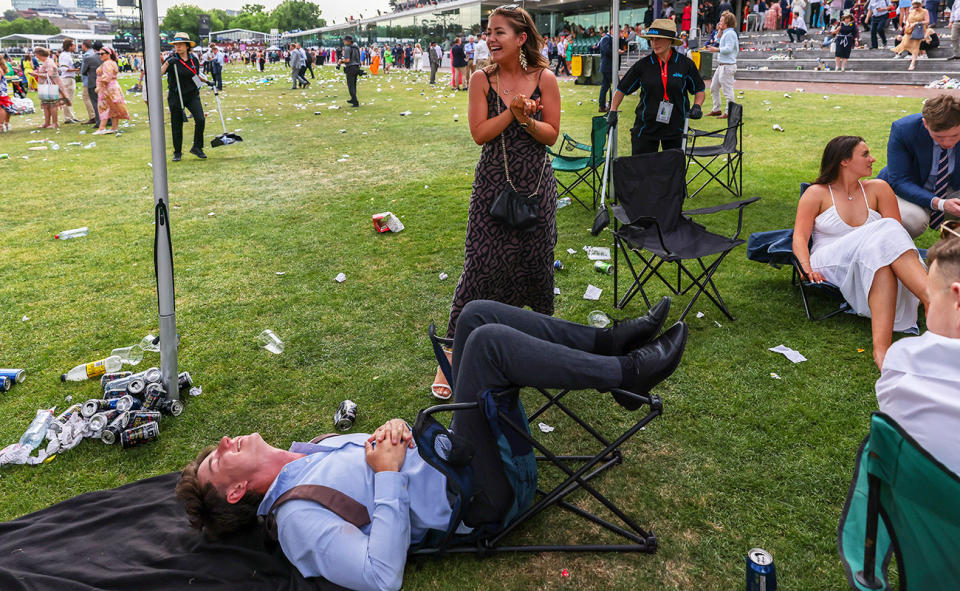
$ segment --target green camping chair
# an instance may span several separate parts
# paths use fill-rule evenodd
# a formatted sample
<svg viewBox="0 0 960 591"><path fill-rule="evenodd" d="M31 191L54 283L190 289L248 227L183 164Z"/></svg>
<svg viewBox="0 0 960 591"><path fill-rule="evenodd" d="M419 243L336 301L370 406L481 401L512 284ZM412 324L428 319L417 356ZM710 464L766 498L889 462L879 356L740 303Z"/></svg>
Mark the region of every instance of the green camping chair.
<svg viewBox="0 0 960 591"><path fill-rule="evenodd" d="M592 118L591 145L580 143L565 133L559 149L556 153L548 149L548 153L554 157L551 163L554 173L572 173L577 177L570 185L565 185L558 176L557 182L563 190L558 194L558 199L569 195L587 209L591 210L572 190L581 183L585 183L590 187L592 196L592 208L596 209L600 186L601 176L599 170L605 163L604 152L606 145L608 129L608 124L605 116L597 116ZM575 150L587 152L588 156L575 156L563 154Z"/></svg>
<svg viewBox="0 0 960 591"><path fill-rule="evenodd" d="M851 588L860 591L892 588L887 576L891 555L896 554L900 589L915 591L956 591L960 586L960 478L929 454L889 416L876 411L871 418L871 431L860 446L853 478L838 529L838 549Z"/></svg>

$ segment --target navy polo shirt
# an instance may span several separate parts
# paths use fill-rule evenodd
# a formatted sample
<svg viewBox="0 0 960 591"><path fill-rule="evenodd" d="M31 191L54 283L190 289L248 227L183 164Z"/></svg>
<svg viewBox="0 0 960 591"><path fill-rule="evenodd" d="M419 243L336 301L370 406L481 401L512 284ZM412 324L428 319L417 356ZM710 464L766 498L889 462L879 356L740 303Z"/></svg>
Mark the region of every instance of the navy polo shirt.
<svg viewBox="0 0 960 591"><path fill-rule="evenodd" d="M668 139L683 136L684 116L690 107L689 95L704 91L705 85L697 67L691 59L672 50L667 62L667 96L674 106L669 123L665 124L656 122L657 112L661 101L665 99L660 62L653 52L634 63L618 84L618 90L627 96L641 89L640 99L636 111L636 119L632 132L637 135L645 135Z"/></svg>

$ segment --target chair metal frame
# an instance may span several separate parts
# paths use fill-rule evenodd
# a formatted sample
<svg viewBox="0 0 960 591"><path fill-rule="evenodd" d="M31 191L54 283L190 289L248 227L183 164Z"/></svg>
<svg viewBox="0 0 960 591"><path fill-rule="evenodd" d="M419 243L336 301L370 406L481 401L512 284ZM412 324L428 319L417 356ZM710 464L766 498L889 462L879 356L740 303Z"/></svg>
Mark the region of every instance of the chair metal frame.
<svg viewBox="0 0 960 591"><path fill-rule="evenodd" d="M658 545L656 535L646 530L593 486L591 481L609 469L623 462L623 454L620 448L633 436L663 412L662 400L654 394L640 395L620 389L610 390L618 395L638 401L650 410L616 438L610 439L602 434L562 401L573 391L566 389L553 392L540 388L533 388L547 399L536 411L528 415L528 425L517 424L501 410L498 414L502 426L515 432L529 443L538 453L536 462L553 466L566 475L562 482L547 490L541 487L538 477L537 500L503 529L489 536L457 546L456 540L438 548L423 548L410 552L415 556L438 556L447 553L473 553L483 555L505 552L636 552L655 553ZM612 544L540 544L506 545L505 539L525 523L552 506L558 506L611 532L625 543ZM599 445L599 450L592 455L568 455L556 454L531 435L529 426L551 408L556 408L580 426L587 437ZM615 516L619 523L611 521L564 500L578 490L583 490ZM452 346L452 340L436 337L435 326L430 324L429 335L442 370L449 380L449 367L442 348ZM475 409L480 406L478 402L440 404L421 411L430 416L440 412ZM520 387L494 392L495 396L519 396Z"/></svg>
<svg viewBox="0 0 960 591"><path fill-rule="evenodd" d="M725 258L739 243L717 254L712 262L705 264L705 257L695 257L700 267L699 272L691 272L683 263L684 259L672 253L666 245L659 220L652 217L636 220L653 226L656 230L661 249L667 256L662 256L652 252L647 256L642 253L643 247L633 245L621 229L622 224L615 216L613 229L614 243L614 306L622 310L639 291L648 309L651 304L644 287L655 275L675 295L684 295L696 286L697 290L677 320L682 322L701 294L705 294L730 321L735 321L713 280L713 276ZM759 200L759 196L715 206L681 211L680 216L705 215L734 209L738 210L738 227L730 240L737 241L743 227L743 207ZM618 299L620 269L619 256L621 251L634 282ZM673 263L677 266L676 281L666 277L660 270L664 263ZM628 255L631 250L643 263L639 273ZM684 182L682 199L687 199L686 186ZM618 203L622 196L619 189L615 194ZM684 285L684 275L690 283Z"/></svg>
<svg viewBox="0 0 960 591"><path fill-rule="evenodd" d="M602 145L597 146L594 136L594 122L599 119L607 120L604 116L591 117L591 144L585 144L576 140L565 132L558 151L554 153L548 146L547 151L555 160L566 161L583 158L587 159L587 163L583 168L576 170L555 170L551 161L551 166L558 185L563 189L558 195L558 199L568 195L589 211L596 209L600 186L601 175L600 170L604 165L604 157L609 127L603 131ZM581 183L586 183L591 190L592 196L592 209L572 191ZM576 179L568 185L562 182L556 173L568 173L576 175ZM565 155L564 151L571 152L575 150L586 151L589 155L584 157Z"/></svg>
<svg viewBox="0 0 960 591"><path fill-rule="evenodd" d="M743 106L730 100L727 107L729 118L727 127L712 131L705 131L694 129L689 130L685 152L687 160L688 185L692 185L704 172L709 176L689 197L695 197L712 181L716 181L735 197L740 198L743 193L742 173L743 169ZM698 138L722 138L723 142L719 145L697 146ZM715 172L709 168L721 156L726 156L726 161L720 169ZM695 163L700 169L689 179L690 166ZM704 164L699 158L711 158ZM726 173L725 182L719 175Z"/></svg>

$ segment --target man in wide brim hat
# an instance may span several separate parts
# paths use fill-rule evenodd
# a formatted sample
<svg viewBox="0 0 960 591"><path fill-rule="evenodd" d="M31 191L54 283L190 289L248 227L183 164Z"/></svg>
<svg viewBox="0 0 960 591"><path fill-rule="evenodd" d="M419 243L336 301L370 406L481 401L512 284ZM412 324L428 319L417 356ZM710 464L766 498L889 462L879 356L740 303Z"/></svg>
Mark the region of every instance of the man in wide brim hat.
<svg viewBox="0 0 960 591"><path fill-rule="evenodd" d="M192 48L196 46L196 43L191 39L187 33L183 32L179 32L174 35L173 39L169 40L170 44L182 43L189 44L189 47Z"/></svg>
<svg viewBox="0 0 960 591"><path fill-rule="evenodd" d="M640 36L646 39L662 38L671 40L673 46L679 46L684 42L678 36L675 22L670 19L657 19L652 22L650 27Z"/></svg>

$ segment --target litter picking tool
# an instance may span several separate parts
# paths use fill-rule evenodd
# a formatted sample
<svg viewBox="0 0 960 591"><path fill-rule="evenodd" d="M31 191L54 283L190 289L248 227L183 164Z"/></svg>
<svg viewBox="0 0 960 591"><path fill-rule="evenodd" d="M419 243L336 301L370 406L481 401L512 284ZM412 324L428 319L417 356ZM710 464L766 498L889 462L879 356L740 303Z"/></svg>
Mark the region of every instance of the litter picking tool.
<svg viewBox="0 0 960 591"><path fill-rule="evenodd" d="M176 75L178 96L181 107L181 111L184 121L185 121L191 117L187 112L183 101L180 83L179 70L176 62L174 62L174 66Z"/></svg>
<svg viewBox="0 0 960 591"><path fill-rule="evenodd" d="M225 145L229 145L234 143L243 141L239 135L231 132L227 132L222 112L221 104L219 98L219 92L217 88L213 87L217 105L217 111L222 123L223 133L212 139L211 144L212 147L216 147Z"/></svg>
<svg viewBox="0 0 960 591"><path fill-rule="evenodd" d="M601 231L609 225L610 219L609 213L605 205L605 201L608 179L611 173L610 168L611 153L614 148L614 144L616 140L616 126L611 125L608 132L603 181L601 193L600 204L591 231L591 235L598 236Z"/></svg>

